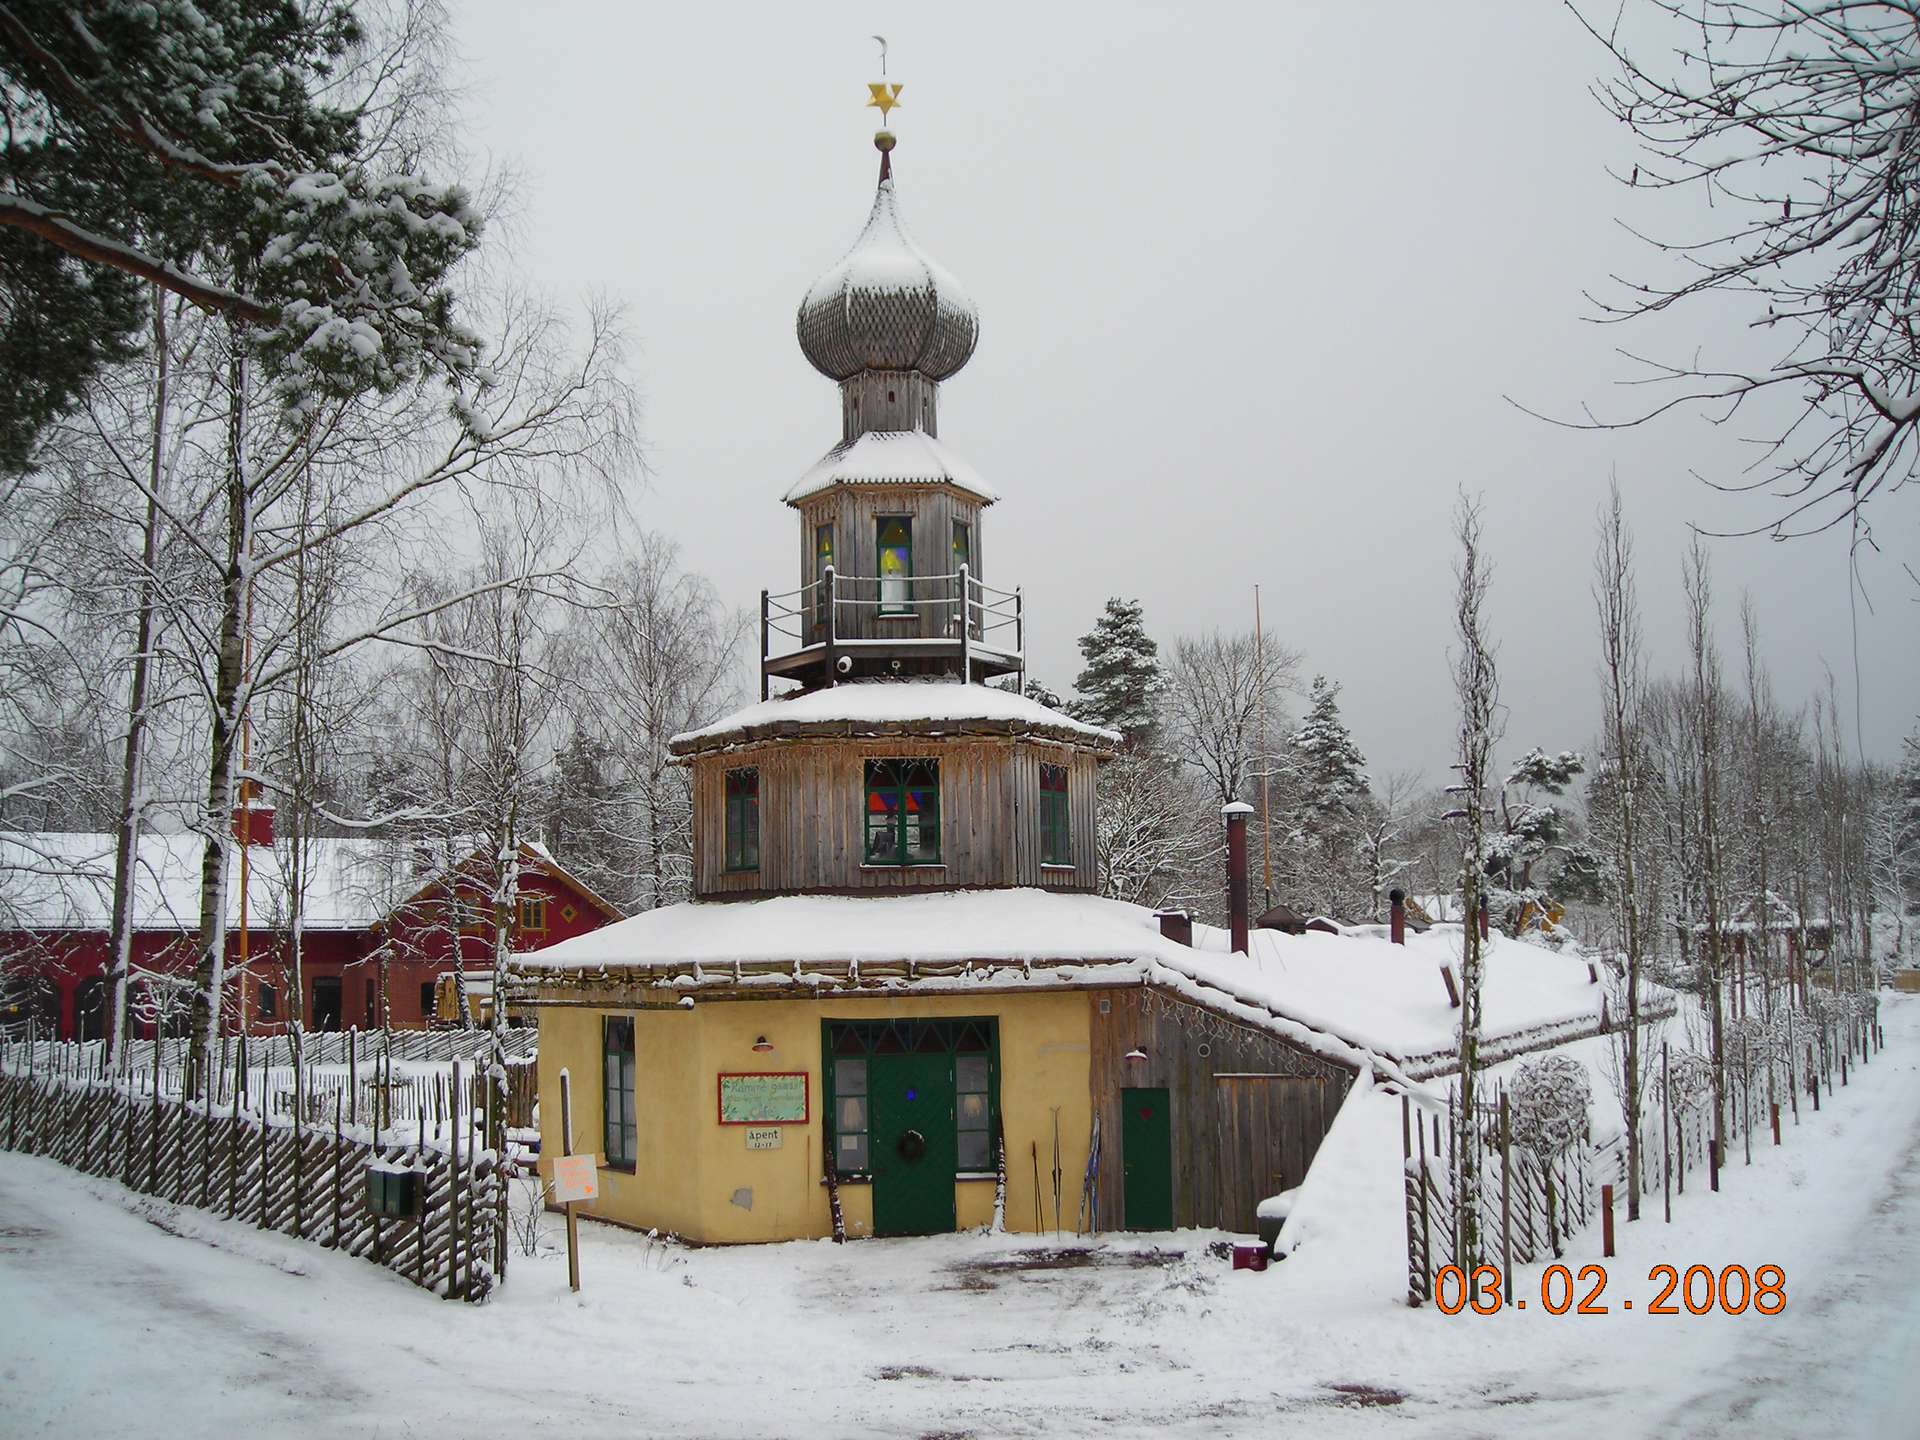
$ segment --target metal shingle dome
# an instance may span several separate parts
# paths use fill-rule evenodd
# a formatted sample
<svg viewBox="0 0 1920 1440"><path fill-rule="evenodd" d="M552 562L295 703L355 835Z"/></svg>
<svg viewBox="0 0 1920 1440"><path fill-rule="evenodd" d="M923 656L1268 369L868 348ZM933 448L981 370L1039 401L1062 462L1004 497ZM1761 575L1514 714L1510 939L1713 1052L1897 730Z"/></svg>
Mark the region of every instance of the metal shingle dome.
<svg viewBox="0 0 1920 1440"><path fill-rule="evenodd" d="M800 347L813 366L831 379L842 382L865 370L916 370L938 382L959 371L970 358L978 338L978 310L957 280L918 248L901 220L888 158L884 156L879 184L867 225L846 256L817 280L799 306L796 328Z"/></svg>

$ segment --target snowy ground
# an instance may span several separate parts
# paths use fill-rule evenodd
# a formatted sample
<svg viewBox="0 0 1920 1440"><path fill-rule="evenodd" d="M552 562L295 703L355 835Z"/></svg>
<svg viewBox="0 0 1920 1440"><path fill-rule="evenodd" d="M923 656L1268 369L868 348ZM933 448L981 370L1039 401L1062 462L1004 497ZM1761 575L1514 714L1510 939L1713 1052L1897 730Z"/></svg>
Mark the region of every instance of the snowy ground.
<svg viewBox="0 0 1920 1440"><path fill-rule="evenodd" d="M683 1252L600 1226L585 1226L585 1293L568 1295L563 1257L516 1258L505 1293L482 1308L442 1303L365 1263L141 1198L42 1160L0 1154L0 1434L435 1436L566 1430L646 1436L1355 1435L1916 1436L1920 1425L1920 996L1887 1003L1888 1049L1830 1104L1745 1168L1737 1149L1720 1197L1688 1193L1670 1228L1658 1216L1622 1229L1604 1316L1411 1312L1401 1303L1393 1203L1321 1210L1306 1246L1268 1274L1232 1273L1197 1233L1135 1238L1064 1256L1012 1239L982 1236ZM1790 1300L1781 1318L1646 1314L1649 1267L1781 1264ZM1336 1136L1356 1177L1378 1161L1389 1194L1398 1162L1397 1104L1381 1099ZM1574 1266L1598 1259L1596 1234L1576 1241ZM1538 1296L1538 1266L1515 1287Z"/></svg>

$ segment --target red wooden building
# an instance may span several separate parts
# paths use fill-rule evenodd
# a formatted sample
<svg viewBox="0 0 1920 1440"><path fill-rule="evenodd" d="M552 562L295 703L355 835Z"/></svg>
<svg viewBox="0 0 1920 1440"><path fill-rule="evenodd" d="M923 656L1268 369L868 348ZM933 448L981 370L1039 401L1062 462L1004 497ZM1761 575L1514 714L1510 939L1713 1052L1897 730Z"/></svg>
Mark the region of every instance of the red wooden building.
<svg viewBox="0 0 1920 1440"><path fill-rule="evenodd" d="M394 838L327 838L308 841L299 865L286 842L274 843L267 811L235 831L253 838L245 853L245 900L242 904L240 846L230 855L227 978L222 1004L223 1027L232 1033L271 1034L285 1031L291 1012L291 916L301 912L301 1010L308 1029L377 1028L383 982L393 1028L424 1028L434 1015L434 982L445 972L491 967L493 922L490 881L475 850L449 861L445 853ZM98 1038L108 1025L108 971L114 844L111 834L0 832L0 1027L78 1039ZM136 869L129 1019L140 1037L184 1026L195 953L203 842L196 833L143 834ZM560 866L542 845L522 845L514 948L528 951L585 933L620 917L619 912ZM296 875L304 903L292 904Z"/></svg>

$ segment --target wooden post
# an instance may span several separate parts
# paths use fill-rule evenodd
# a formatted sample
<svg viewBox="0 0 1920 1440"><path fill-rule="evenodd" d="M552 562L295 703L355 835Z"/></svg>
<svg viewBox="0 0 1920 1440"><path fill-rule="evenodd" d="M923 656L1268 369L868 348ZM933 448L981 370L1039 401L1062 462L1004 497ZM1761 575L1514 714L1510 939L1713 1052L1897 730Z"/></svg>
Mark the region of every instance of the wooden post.
<svg viewBox="0 0 1920 1440"><path fill-rule="evenodd" d="M1501 1179L1503 1284L1503 1293L1512 1295L1511 1182L1510 1104L1503 1084L1499 1096L1499 1111L1502 1175Z"/></svg>
<svg viewBox="0 0 1920 1440"><path fill-rule="evenodd" d="M343 1153L343 1095L336 1089L335 1120L332 1159L332 1248L340 1248L343 1220L343 1186L342 1175Z"/></svg>
<svg viewBox="0 0 1920 1440"><path fill-rule="evenodd" d="M770 651L769 640L769 592L764 588L760 593L760 605L761 619L760 634L761 664L760 692L762 703L769 699L769 680L766 664Z"/></svg>
<svg viewBox="0 0 1920 1440"><path fill-rule="evenodd" d="M1673 1173L1671 1148L1672 1132L1670 1065L1667 1041L1662 1041L1662 1150L1664 1222L1670 1224L1672 1220L1672 1189Z"/></svg>
<svg viewBox="0 0 1920 1440"><path fill-rule="evenodd" d="M1716 1194L1719 1190L1719 1185L1721 1162L1720 1143L1719 1139L1711 1139L1708 1146L1710 1190Z"/></svg>
<svg viewBox="0 0 1920 1440"><path fill-rule="evenodd" d="M821 583L825 586L826 596L824 641L825 683L830 687L837 683L837 584L835 568L830 563L824 569Z"/></svg>
<svg viewBox="0 0 1920 1440"><path fill-rule="evenodd" d="M1416 1124L1419 1170L1419 1203L1421 1263L1421 1288L1426 1297L1431 1299L1433 1278L1431 1252L1426 1141L1426 1127L1422 1124Z"/></svg>
<svg viewBox="0 0 1920 1440"><path fill-rule="evenodd" d="M1408 1302L1410 1307L1417 1307L1420 1302L1420 1292L1411 1275L1415 1252L1415 1210L1412 1196L1407 1190L1407 1180L1412 1168L1413 1152L1410 1111L1411 1107L1410 1097L1402 1093L1403 1183L1403 1208L1405 1219L1407 1264L1409 1268Z"/></svg>
<svg viewBox="0 0 1920 1440"><path fill-rule="evenodd" d="M959 584L961 607L961 642L963 666L963 683L971 683L971 599L969 581L969 566L963 562L959 571Z"/></svg>
<svg viewBox="0 0 1920 1440"><path fill-rule="evenodd" d="M268 1110L265 1101L264 1086L266 1082L266 1075L263 1068L263 1103L258 1116L260 1131L260 1206L257 1226L262 1229L268 1228L270 1205L270 1144L271 1136Z"/></svg>
<svg viewBox="0 0 1920 1440"><path fill-rule="evenodd" d="M349 1030L347 1038L348 1054L348 1085L350 1100L351 1123L359 1124L357 1073L357 1030Z"/></svg>
<svg viewBox="0 0 1920 1440"><path fill-rule="evenodd" d="M456 1298L460 1294L458 1282L460 1246L461 1177L460 1170L460 1110L461 1064L456 1058L452 1063L452 1072L449 1087L449 1199L448 1298Z"/></svg>
<svg viewBox="0 0 1920 1440"><path fill-rule="evenodd" d="M1614 1188L1612 1184L1603 1184L1601 1188L1603 1245L1603 1258L1612 1258L1615 1253L1614 1224Z"/></svg>
<svg viewBox="0 0 1920 1440"><path fill-rule="evenodd" d="M569 1283L572 1291L577 1293L580 1289L579 1256L576 1202L568 1201L564 1206L567 1243ZM563 1067L560 1073L560 1086L563 1154L572 1155L574 1142L572 1121L570 1072Z"/></svg>

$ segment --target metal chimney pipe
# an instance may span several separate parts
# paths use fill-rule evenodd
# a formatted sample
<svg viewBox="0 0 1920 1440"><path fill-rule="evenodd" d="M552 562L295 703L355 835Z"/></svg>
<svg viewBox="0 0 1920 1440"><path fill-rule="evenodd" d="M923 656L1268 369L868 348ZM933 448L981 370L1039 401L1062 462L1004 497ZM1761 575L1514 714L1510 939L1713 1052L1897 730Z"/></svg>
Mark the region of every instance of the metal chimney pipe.
<svg viewBox="0 0 1920 1440"><path fill-rule="evenodd" d="M1404 945L1406 924L1405 905L1405 891L1396 888L1390 891L1390 939L1393 944Z"/></svg>
<svg viewBox="0 0 1920 1440"><path fill-rule="evenodd" d="M1245 802L1233 801L1222 807L1227 826L1228 880L1232 948L1235 953L1248 954L1250 946L1249 891L1247 844L1247 823L1255 808Z"/></svg>

